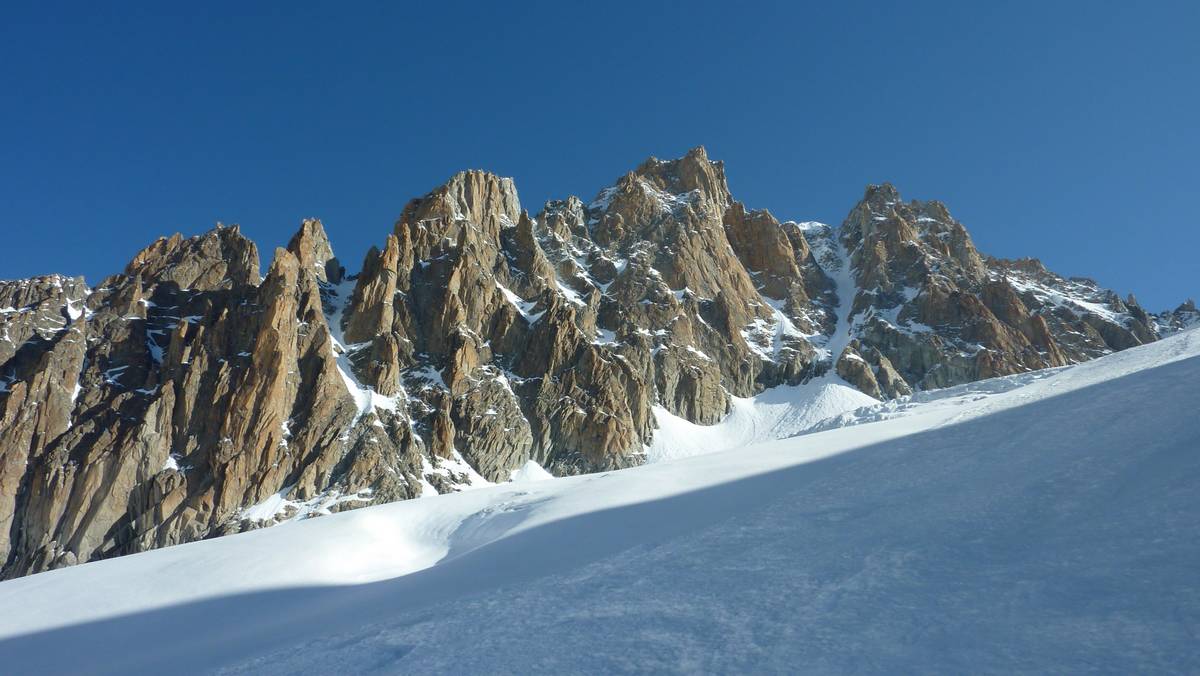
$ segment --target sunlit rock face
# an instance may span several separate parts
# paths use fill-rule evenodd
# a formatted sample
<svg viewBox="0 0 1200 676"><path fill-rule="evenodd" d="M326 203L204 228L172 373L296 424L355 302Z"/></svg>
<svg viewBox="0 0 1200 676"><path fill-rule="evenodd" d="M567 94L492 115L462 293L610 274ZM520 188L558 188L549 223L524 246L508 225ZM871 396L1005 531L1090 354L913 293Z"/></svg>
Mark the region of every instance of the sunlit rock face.
<svg viewBox="0 0 1200 676"><path fill-rule="evenodd" d="M138 253L123 272L89 288L81 279L52 276L0 283L0 564L6 578L263 526L286 520L503 481L532 461L559 476L639 465L655 432L655 405L696 424L717 423L730 408L730 399L819 378L837 379L878 398L1084 360L1154 340L1200 321L1194 302L1156 316L1085 279L1062 279L1034 260L1000 261L977 252L966 230L940 202L906 202L891 185L871 186L840 227L778 220L770 212L746 208L728 190L724 167L698 148L675 160L649 159L586 202L575 197L548 202L534 217L521 207L514 181L476 170L464 172L409 204L352 275L337 258L321 221L306 220L261 276L258 248L233 225L190 238L164 237Z"/></svg>

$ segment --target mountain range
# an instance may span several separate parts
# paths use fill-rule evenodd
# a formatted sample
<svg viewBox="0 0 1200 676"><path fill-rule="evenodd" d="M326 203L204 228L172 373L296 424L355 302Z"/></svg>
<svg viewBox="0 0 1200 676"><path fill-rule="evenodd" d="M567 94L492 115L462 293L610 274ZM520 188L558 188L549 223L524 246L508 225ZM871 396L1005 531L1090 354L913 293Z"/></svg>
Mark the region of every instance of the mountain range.
<svg viewBox="0 0 1200 676"><path fill-rule="evenodd" d="M259 249L234 226L160 239L137 253L123 271L89 287L82 278L53 275L0 283L0 576L7 578L253 529L285 521L494 483L544 470L562 476L633 467L653 456L671 425L716 426L735 417L740 404L788 387L834 388L848 410L872 400L908 400L914 393L1077 363L1158 340L1200 322L1194 301L1156 313L1087 279L1059 277L1033 258L1003 261L978 252L966 228L939 201L904 201L891 184L871 185L839 226L779 220L767 210L750 210L730 194L723 165L697 147L678 160L649 159L586 202L575 197L549 202L534 216L522 208L512 179L466 170L406 207L352 275L336 256L322 222L307 219L261 274Z"/></svg>

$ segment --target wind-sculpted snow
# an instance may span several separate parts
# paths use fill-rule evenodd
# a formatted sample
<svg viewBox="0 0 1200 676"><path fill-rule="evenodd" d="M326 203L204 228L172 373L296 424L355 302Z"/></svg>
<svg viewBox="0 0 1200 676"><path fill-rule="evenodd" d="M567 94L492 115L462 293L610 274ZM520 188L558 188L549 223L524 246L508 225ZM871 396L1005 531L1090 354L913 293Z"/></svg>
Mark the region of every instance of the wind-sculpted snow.
<svg viewBox="0 0 1200 676"><path fill-rule="evenodd" d="M292 673L832 672L1187 672L1200 668L1194 629L1200 622L1200 521L1200 389L1200 335L1192 331L1085 364L969 385L858 410L856 424L742 448L601 474L497 485L470 492L397 503L0 582L0 664L11 673L161 672Z"/></svg>
<svg viewBox="0 0 1200 676"><path fill-rule="evenodd" d="M781 386L750 398L731 397L731 410L719 423L712 425L698 425L672 414L661 406L654 409L658 429L647 450L647 461L654 462L677 459L700 454L731 450L762 442L785 438L810 431L831 419L839 420L863 408L870 408L878 401L851 387L836 376L830 375L797 386Z"/></svg>

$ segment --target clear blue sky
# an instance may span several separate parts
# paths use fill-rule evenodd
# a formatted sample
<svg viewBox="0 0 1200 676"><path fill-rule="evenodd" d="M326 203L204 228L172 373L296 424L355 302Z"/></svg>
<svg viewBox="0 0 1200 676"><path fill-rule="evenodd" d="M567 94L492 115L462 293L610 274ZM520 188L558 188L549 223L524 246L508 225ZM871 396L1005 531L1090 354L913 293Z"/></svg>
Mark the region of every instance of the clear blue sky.
<svg viewBox="0 0 1200 676"><path fill-rule="evenodd" d="M725 162L734 194L752 207L766 207L782 218L840 222L869 182L893 181L906 198L943 199L987 253L1003 256L1037 255L1063 275L1087 274L1122 293L1133 291L1151 309L1167 308L1200 291L1200 3L821 3L535 4L210 2L172 10L159 3L8 4L0 29L0 279L52 272L86 275L91 282L120 269L136 250L163 233L201 233L217 221L241 224L268 258L307 215L323 218L340 256L355 270L369 244L381 242L404 205L462 168L482 168L515 177L526 208L573 193L587 198L648 156L673 157L700 143Z"/></svg>

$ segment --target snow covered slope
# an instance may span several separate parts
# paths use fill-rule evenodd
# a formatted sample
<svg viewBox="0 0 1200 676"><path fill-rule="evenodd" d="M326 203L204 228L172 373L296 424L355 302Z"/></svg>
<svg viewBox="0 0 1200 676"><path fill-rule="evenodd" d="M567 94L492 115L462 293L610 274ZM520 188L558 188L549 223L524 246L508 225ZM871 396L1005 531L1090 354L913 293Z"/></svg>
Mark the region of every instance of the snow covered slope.
<svg viewBox="0 0 1200 676"><path fill-rule="evenodd" d="M1200 668L1200 422L1200 333L1192 331L1081 365L988 381L855 409L825 422L821 432L603 474L543 481L530 471L518 481L463 493L402 502L0 582L0 670L17 673L225 670L230 673L725 671L729 672L959 672L1194 671Z"/></svg>

